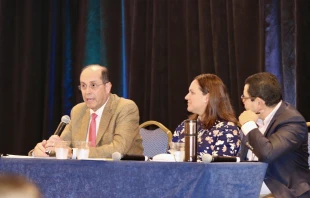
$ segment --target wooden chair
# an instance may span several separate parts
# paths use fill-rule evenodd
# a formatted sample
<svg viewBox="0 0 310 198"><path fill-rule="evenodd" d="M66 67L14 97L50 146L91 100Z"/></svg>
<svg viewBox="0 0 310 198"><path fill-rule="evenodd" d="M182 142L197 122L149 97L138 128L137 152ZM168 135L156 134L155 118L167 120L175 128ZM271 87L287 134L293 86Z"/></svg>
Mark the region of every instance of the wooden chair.
<svg viewBox="0 0 310 198"><path fill-rule="evenodd" d="M139 125L140 131L140 135L142 136L143 142L142 142L144 149L144 155L150 157L152 157L158 154L165 153L167 153L167 149L169 148L169 144L172 140L172 135L171 131L162 124L156 121L150 120L152 121L147 121ZM147 127L153 126L152 125L156 127L155 129L148 129Z"/></svg>

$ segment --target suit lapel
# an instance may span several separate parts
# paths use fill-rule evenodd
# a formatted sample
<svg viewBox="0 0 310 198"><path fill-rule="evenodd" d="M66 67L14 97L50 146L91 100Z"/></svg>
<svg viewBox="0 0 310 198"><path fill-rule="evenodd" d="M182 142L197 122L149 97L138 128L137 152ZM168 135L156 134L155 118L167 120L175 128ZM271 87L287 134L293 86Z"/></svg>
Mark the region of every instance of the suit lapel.
<svg viewBox="0 0 310 198"><path fill-rule="evenodd" d="M269 137L273 131L272 129L271 131L271 128L273 124L276 120L276 118L278 117L274 116L266 129L266 130L264 134L265 137Z"/></svg>
<svg viewBox="0 0 310 198"><path fill-rule="evenodd" d="M76 135L76 140L79 141L85 141L87 139L88 129L90 117L90 110L87 108L85 111L84 115L82 119L81 124Z"/></svg>
<svg viewBox="0 0 310 198"><path fill-rule="evenodd" d="M274 129L272 127L274 123L276 120L286 107L286 104L283 100L279 108L274 115L267 128L266 129L264 136L267 137L268 137L273 133Z"/></svg>
<svg viewBox="0 0 310 198"><path fill-rule="evenodd" d="M113 111L115 103L114 95L112 94L111 94L107 104L106 105L103 110L101 118L100 123L97 134L96 141L96 146L99 143L103 136L106 132L109 125L110 119L111 119L113 115Z"/></svg>
<svg viewBox="0 0 310 198"><path fill-rule="evenodd" d="M239 156L241 160L247 160L247 154L249 149L248 149L246 145L242 143L241 146L241 152L239 152L239 155L237 156Z"/></svg>
<svg viewBox="0 0 310 198"><path fill-rule="evenodd" d="M248 151L248 147L246 146L246 142L248 142L248 140L247 136L243 135L243 133L240 129L240 133L242 137L241 138L241 146L240 151L238 155L241 159L242 160L246 160L247 155Z"/></svg>

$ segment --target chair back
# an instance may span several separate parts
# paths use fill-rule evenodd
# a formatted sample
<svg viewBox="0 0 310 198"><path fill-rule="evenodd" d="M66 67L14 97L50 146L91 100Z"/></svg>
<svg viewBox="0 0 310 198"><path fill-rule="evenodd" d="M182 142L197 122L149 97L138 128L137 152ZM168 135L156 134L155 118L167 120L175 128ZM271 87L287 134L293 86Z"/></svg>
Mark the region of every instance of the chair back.
<svg viewBox="0 0 310 198"><path fill-rule="evenodd" d="M144 155L150 157L152 157L158 154L165 153L167 153L167 151L169 144L172 140L172 135L171 131L162 124L156 121L150 120L152 121L147 121L143 123L139 126L140 130L140 134L143 140L142 145L143 143L144 151ZM151 129L145 128L152 125L157 127L155 128L157 129Z"/></svg>

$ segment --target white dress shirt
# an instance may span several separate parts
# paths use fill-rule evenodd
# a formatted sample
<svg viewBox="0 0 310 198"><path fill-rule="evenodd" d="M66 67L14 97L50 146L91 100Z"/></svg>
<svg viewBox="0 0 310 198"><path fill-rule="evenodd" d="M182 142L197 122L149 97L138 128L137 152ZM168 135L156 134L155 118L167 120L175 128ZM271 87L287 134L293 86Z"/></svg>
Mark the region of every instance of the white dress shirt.
<svg viewBox="0 0 310 198"><path fill-rule="evenodd" d="M96 121L96 135L97 137L98 130L100 123L103 111L109 99L110 98L108 98L104 105L97 110L98 111L92 111L94 110L90 109L90 119L88 128L88 132L86 137L86 141L88 141L89 132L91 120L92 118L92 114L95 113L97 114Z"/></svg>
<svg viewBox="0 0 310 198"><path fill-rule="evenodd" d="M264 134L265 134L267 128L270 123L270 122L274 116L274 115L279 108L282 103L282 101L280 101L272 111L264 120L260 119L258 119L256 123L254 121L250 121L244 124L241 128L244 135L246 135L252 130L255 128L258 128L261 133ZM247 155L247 157L249 161L253 161L258 160L257 156L249 149ZM260 194L262 195L266 195L270 193L271 193L267 186L266 187L265 182L263 182L263 183Z"/></svg>

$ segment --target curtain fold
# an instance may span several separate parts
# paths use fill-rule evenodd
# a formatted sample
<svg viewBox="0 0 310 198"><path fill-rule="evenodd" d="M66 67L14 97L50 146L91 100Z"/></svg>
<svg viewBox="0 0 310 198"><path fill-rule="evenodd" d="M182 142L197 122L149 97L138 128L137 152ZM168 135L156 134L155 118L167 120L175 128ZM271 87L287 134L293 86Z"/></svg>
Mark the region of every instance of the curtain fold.
<svg viewBox="0 0 310 198"><path fill-rule="evenodd" d="M225 82L237 117L244 109L240 99L246 77L254 73L265 71L273 72L281 81L284 99L296 106L306 119L310 122L310 107L308 100L310 94L305 89L309 81L309 73L310 53L308 49L310 28L310 1L304 0L173 0L166 1L158 0L93 0L89 1L59 0L36 1L0 0L0 89L1 93L0 106L3 115L0 121L0 152L18 154L25 154L38 142L49 137L55 130L62 115L69 114L72 106L82 101L81 93L77 88L81 69L87 64L94 63L103 64L109 68L112 85L112 92L133 99L139 107L141 123L148 120L157 120L173 131L182 120L186 119L188 115L185 97L192 79L202 73L215 73Z"/></svg>
<svg viewBox="0 0 310 198"><path fill-rule="evenodd" d="M299 1L295 0L294 3L295 7L294 11L294 15L296 18L295 24L296 28L294 32L295 46L291 46L294 50L296 58L295 62L296 72L296 87L292 87L293 90L287 90L288 93L296 92L295 96L296 100L296 106L300 113L305 117L307 121L310 121L310 102L309 104L310 93L307 88L309 83L310 75L310 52L309 48L310 44L310 18L309 14L310 6L310 1L304 0Z"/></svg>
<svg viewBox="0 0 310 198"><path fill-rule="evenodd" d="M264 64L264 26L262 12L263 8L260 1L191 0L173 0L169 1L131 1L127 8L130 34L128 38L131 47L128 48L128 66L131 72L129 78L130 83L129 90L129 96L142 108L141 115L141 122L152 119L162 122L172 130L183 120L187 118L186 103L184 98L188 91L188 87L193 78L201 73L214 73L221 77L227 87L236 111L240 112L243 107L240 100L243 87L244 79L251 74L263 70ZM139 76L138 80L133 78ZM133 89L137 87L142 89Z"/></svg>
<svg viewBox="0 0 310 198"><path fill-rule="evenodd" d="M44 106L44 100L45 80L47 76L46 60L49 59L49 55L41 50L48 48L49 43L47 24L42 24L42 20L49 22L49 3L29 1L0 1L0 11L0 58L1 68L0 66L1 92L0 107L2 114L2 118L0 124L1 131L0 146L0 152L6 152L17 153L39 141L44 123L44 115L43 117L44 108L36 108Z"/></svg>
<svg viewBox="0 0 310 198"><path fill-rule="evenodd" d="M49 137L54 132L63 114L68 114L68 109L71 110L72 104L81 101L73 89L77 84L82 66L79 53L85 49L78 48L83 44L78 44L75 38L78 38L82 31L80 29L81 25L76 24L83 10L83 2L77 3L70 1L55 0L51 1L38 1L34 0L24 1L5 1L0 1L0 64L1 93L0 106L4 118L0 123L1 132L0 147L0 152L18 154L25 154L38 142ZM70 42L70 36L74 34L74 42ZM72 31L69 30L72 24ZM67 15L72 13L72 17ZM77 11L79 15L75 15Z"/></svg>

